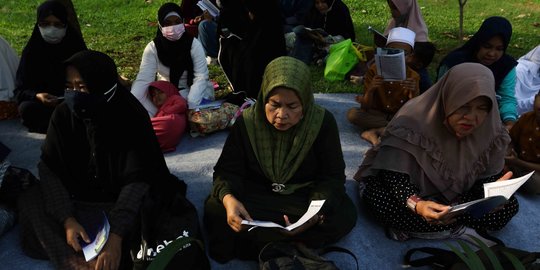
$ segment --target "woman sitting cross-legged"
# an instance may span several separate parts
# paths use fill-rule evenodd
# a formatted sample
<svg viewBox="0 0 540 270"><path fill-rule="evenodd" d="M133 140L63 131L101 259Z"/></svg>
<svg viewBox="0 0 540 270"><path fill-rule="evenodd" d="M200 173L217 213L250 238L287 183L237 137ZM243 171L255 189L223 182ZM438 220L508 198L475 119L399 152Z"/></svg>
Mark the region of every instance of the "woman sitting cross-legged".
<svg viewBox="0 0 540 270"><path fill-rule="evenodd" d="M481 234L486 230L498 230L504 227L518 211L518 202L513 196L502 206L478 218L474 218L468 213L456 214L450 212L451 205L484 198L483 183L497 181L502 181L511 177L511 172L501 176L504 165L504 158L510 138L500 119L494 91L494 79L491 71L485 66L475 63L466 63L455 66L438 82L423 94L407 102L394 117L386 128L380 144L368 152L355 178L364 182L363 198L368 207L377 219L388 229L389 237L399 240L404 240L410 237L428 238L461 237L475 233L474 228Z"/></svg>
<svg viewBox="0 0 540 270"><path fill-rule="evenodd" d="M200 42L195 38L185 33L185 29L180 8L176 3L165 3L160 8L158 12L158 28L155 38L146 47L143 54L138 75L131 89L132 94L136 97L146 109L151 117L157 113L158 109L152 102L148 91L148 87L153 81L160 80L169 81L178 88L181 95L187 100L189 109L193 109L201 103L203 99L210 100L214 100L214 92L213 87L209 80L208 69L204 50Z"/></svg>
<svg viewBox="0 0 540 270"><path fill-rule="evenodd" d="M301 61L291 57L279 57L268 64L263 77L263 81L257 103L245 111L232 128L221 155L214 169L213 189L205 204L204 222L209 235L209 255L218 262L226 262L236 257L243 259L256 259L259 251L266 243L273 241L300 241L311 247L317 247L337 241L348 233L356 223L356 208L345 192L345 168L336 121L330 112L314 104L309 68ZM242 220L255 220L270 221L284 225L297 221L306 211L312 200L325 200L324 205L315 216L301 226L289 232L283 229L257 227L248 231L248 226L241 224Z"/></svg>
<svg viewBox="0 0 540 270"><path fill-rule="evenodd" d="M23 193L18 201L21 228L20 233L23 251L29 256L40 259L50 259L55 269L129 269L131 264L129 249L141 239L135 235L140 224L140 209L144 198L158 190L166 192L157 194L162 198L172 197L176 189L172 188L177 181L169 172L146 111L141 105L119 82L115 64L106 54L93 51L81 51L67 60L65 102L58 105L52 116L38 166L40 183ZM86 262L81 252L81 243L89 241L88 232L84 226L90 224L83 221L96 217L92 223L100 224L104 212L110 224L110 232L102 250L95 259Z"/></svg>

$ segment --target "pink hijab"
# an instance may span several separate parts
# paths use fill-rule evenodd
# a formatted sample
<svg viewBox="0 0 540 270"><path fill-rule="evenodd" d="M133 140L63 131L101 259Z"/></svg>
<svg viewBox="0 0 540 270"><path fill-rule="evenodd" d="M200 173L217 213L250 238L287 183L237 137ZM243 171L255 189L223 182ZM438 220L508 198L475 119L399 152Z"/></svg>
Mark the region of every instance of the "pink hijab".
<svg viewBox="0 0 540 270"><path fill-rule="evenodd" d="M167 95L167 99L164 104L160 107L154 117L163 116L173 114L184 114L187 109L187 103L185 99L181 97L177 88L171 83L167 81L155 81L150 83L149 87L154 87L162 91Z"/></svg>
<svg viewBox="0 0 540 270"><path fill-rule="evenodd" d="M404 25L396 25L396 22L394 18L391 18L385 31L384 34L387 35L391 29L398 26L405 27L415 32L416 36L415 41L418 42L429 42L428 30L423 18L419 7L416 0L391 0L397 8L402 15L402 16L406 16L405 23Z"/></svg>
<svg viewBox="0 0 540 270"><path fill-rule="evenodd" d="M497 103L495 95L493 74L487 67L477 63L464 63L455 66L447 72L445 76L423 94L407 102L396 114L387 127L378 146L369 150L355 179L377 174L380 169L409 174L410 181L420 189L420 196L427 197L444 197L449 202L470 189L477 180L498 174L503 168L506 148L510 141L510 137L500 121ZM488 97L492 105L490 111L481 125L476 128L472 134L458 140L445 124L446 119L459 108L479 96Z"/></svg>

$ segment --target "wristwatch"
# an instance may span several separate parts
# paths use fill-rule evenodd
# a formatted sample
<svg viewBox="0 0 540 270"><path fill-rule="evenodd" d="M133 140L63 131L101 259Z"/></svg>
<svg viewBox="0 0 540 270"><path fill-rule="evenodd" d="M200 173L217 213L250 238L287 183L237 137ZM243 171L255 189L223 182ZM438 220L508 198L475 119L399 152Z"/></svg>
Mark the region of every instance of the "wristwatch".
<svg viewBox="0 0 540 270"><path fill-rule="evenodd" d="M418 202L423 200L423 199L415 194L413 194L408 198L406 202L409 209L415 213L417 213L416 211L416 207Z"/></svg>

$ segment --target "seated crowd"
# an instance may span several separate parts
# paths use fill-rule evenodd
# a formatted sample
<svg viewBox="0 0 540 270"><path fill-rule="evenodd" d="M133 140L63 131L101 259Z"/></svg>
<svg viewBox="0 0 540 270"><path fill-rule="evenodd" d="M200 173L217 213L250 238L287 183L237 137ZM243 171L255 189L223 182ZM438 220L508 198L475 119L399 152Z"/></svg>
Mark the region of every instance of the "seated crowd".
<svg viewBox="0 0 540 270"><path fill-rule="evenodd" d="M157 11L156 34L144 49L138 73L130 89L120 75L111 56L87 48L73 9L53 0L38 5L35 26L19 60L9 45L0 36L0 111L2 118L9 102L15 102L21 122L31 132L46 133L38 166L40 181L21 192L16 205L0 203L0 234L12 228L17 212L23 252L30 257L50 260L57 269L131 269L130 248L139 242L141 209L150 197L169 202L183 190L180 183L169 171L162 152L174 151L190 127L191 116L216 99L208 67L218 61L231 85L232 92L224 99L238 110L213 173L213 185L205 202L203 217L208 243L208 255L221 264L236 258L257 261L260 250L272 241L301 242L311 248L320 248L344 238L356 224L358 211L345 191L345 166L337 123L332 113L314 103L310 64L323 62L331 45L346 39L355 40L355 32L348 6L341 0L262 1L209 1L220 8L217 16L199 8L194 0L163 4ZM354 177L362 202L392 240L461 238L470 241L473 235L489 245L498 244L487 233L502 229L519 210L518 200L514 196L488 213L479 216L464 212L451 212L451 206L483 198L483 184L534 173L521 190L540 195L540 47L536 47L517 61L507 53L512 34L512 25L505 17L487 17L477 31L466 43L441 59L434 84L427 71L436 51L416 0L387 0L391 16L380 46L404 51L406 66L405 80L386 80L371 62L362 78L364 93L356 97L359 106L348 110L346 118L361 130L361 138L372 144ZM96 213L104 213L110 224L110 234L97 258L86 262L80 250L89 237L81 222ZM293 231L257 228L244 224L255 221L270 221L287 226L297 221L315 200L325 200L321 210ZM13 172L0 144L0 181ZM257 99L253 106L245 99Z"/></svg>

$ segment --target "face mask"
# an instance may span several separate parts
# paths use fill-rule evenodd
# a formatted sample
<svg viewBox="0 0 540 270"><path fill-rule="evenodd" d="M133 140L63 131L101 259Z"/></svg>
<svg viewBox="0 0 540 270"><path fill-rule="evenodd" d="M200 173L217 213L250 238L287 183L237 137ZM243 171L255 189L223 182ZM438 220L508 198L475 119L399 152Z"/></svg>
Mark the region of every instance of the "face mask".
<svg viewBox="0 0 540 270"><path fill-rule="evenodd" d="M46 27L39 27L40 32L43 39L48 43L52 44L56 44L60 43L65 36L67 27L62 28L58 28L53 26L48 26Z"/></svg>
<svg viewBox="0 0 540 270"><path fill-rule="evenodd" d="M185 31L185 27L183 23L178 24L170 26L162 27L160 26L161 31L163 36L169 40L171 41L175 41L179 40Z"/></svg>
<svg viewBox="0 0 540 270"><path fill-rule="evenodd" d="M84 119L92 118L97 115L99 111L106 103L110 101L116 92L117 84L114 85L114 86L103 94L97 94L82 92L70 89L66 89L64 94L64 98L66 103L72 112L79 118Z"/></svg>

